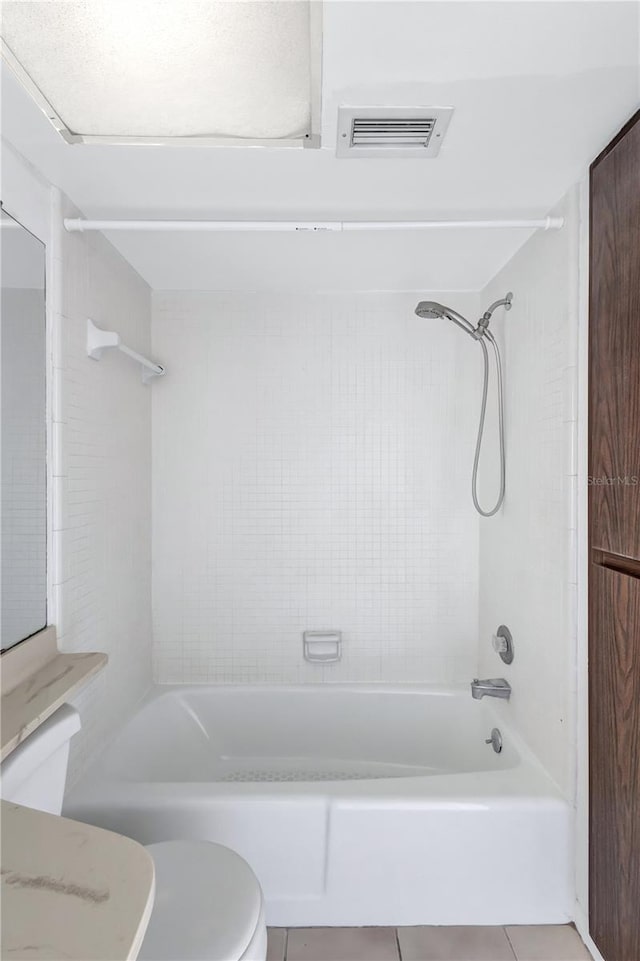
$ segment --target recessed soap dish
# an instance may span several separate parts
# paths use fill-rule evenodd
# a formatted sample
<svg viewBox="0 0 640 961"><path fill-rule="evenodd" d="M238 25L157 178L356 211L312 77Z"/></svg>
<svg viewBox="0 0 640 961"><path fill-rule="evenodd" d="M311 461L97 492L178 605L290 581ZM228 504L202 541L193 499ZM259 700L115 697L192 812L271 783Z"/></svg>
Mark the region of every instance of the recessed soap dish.
<svg viewBox="0 0 640 961"><path fill-rule="evenodd" d="M305 660L315 663L328 663L340 661L342 644L341 631L304 631L303 636L303 652Z"/></svg>

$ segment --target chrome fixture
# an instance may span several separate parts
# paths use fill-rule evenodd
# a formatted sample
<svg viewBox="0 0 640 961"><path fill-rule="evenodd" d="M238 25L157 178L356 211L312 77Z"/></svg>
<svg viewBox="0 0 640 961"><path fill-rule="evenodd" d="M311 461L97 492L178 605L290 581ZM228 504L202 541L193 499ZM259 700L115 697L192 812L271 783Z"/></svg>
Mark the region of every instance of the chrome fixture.
<svg viewBox="0 0 640 961"><path fill-rule="evenodd" d="M489 738L485 739L485 744L491 744L495 753L499 753L502 751L503 745L501 733L499 729L494 727Z"/></svg>
<svg viewBox="0 0 640 961"><path fill-rule="evenodd" d="M514 657L513 639L510 630L504 625L500 625L492 639L492 645L494 649L499 655L503 662L507 664L512 664Z"/></svg>
<svg viewBox="0 0 640 961"><path fill-rule="evenodd" d="M474 699L481 699L485 696L495 697L509 700L511 694L511 687L507 680L502 678L479 679L475 678L471 684L471 694Z"/></svg>
<svg viewBox="0 0 640 961"><path fill-rule="evenodd" d="M483 350L484 376L480 415L472 475L472 497L474 505L479 514L486 517L493 516L499 509L503 503L505 491L505 458L503 382L501 356L497 342L488 328L492 315L497 308L502 306L506 310L511 310L513 295L510 291L503 298L496 301L485 311L475 327L467 319L451 308L433 301L421 301L414 310L417 316L428 319L445 319L450 320L479 342ZM486 412L489 374L489 359L485 340L489 340L494 350L497 378L500 456L500 488L498 498L494 507L486 512L479 504L477 494L477 479Z"/></svg>

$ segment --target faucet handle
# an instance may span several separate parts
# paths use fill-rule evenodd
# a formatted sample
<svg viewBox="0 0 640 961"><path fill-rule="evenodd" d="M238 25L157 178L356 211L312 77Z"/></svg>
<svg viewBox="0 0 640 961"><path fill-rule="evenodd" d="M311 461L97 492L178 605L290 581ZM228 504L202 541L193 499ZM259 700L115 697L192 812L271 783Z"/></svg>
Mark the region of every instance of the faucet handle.
<svg viewBox="0 0 640 961"><path fill-rule="evenodd" d="M513 638L508 628L504 625L500 625L495 634L492 635L492 645L494 650L505 664L511 664L514 658L514 651Z"/></svg>
<svg viewBox="0 0 640 961"><path fill-rule="evenodd" d="M503 746L502 738L501 733L499 729L494 727L491 732L491 736L485 740L485 744L492 744L493 750L497 753L501 753Z"/></svg>

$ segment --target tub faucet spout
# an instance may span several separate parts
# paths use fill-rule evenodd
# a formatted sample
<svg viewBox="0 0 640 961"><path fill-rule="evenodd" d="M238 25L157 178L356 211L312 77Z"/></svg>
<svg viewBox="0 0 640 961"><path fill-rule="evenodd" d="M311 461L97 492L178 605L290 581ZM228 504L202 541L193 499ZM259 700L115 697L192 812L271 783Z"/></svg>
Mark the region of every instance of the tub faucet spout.
<svg viewBox="0 0 640 961"><path fill-rule="evenodd" d="M509 699L511 694L511 687L507 680L502 678L493 678L480 680L476 678L471 683L471 694L474 699L480 699L486 696Z"/></svg>

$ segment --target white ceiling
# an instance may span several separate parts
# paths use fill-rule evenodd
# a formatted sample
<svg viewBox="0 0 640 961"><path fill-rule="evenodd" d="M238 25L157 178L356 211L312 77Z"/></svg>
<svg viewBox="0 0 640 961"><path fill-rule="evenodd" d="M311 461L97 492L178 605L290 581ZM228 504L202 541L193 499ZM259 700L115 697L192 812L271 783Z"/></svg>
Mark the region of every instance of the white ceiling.
<svg viewBox="0 0 640 961"><path fill-rule="evenodd" d="M64 144L10 75L3 78L3 135L89 216L222 219L410 219L544 215L586 171L589 163L639 104L639 6L636 0L573 2L464 2L420 0L325 0L323 40L323 150L229 148L71 146ZM109 234L111 240L153 287L209 289L480 289L528 236L524 231L458 232L447 234L214 235ZM337 160L334 153L338 104L454 105L455 112L439 157L433 160Z"/></svg>

